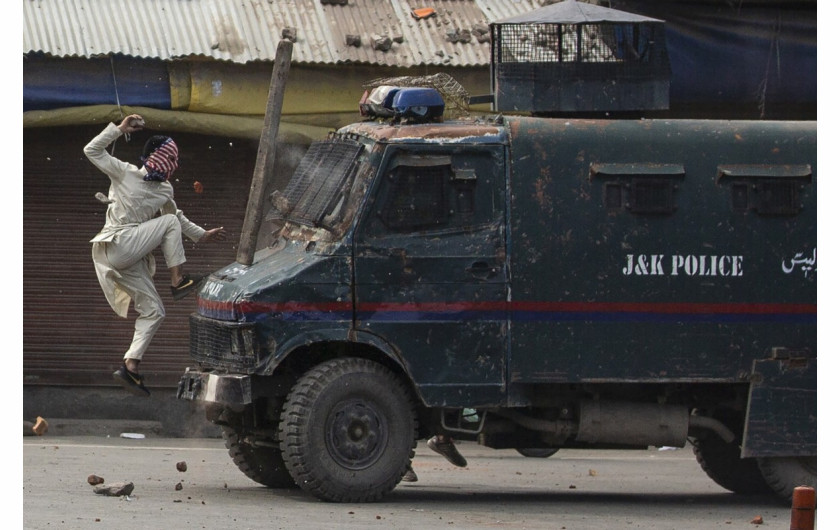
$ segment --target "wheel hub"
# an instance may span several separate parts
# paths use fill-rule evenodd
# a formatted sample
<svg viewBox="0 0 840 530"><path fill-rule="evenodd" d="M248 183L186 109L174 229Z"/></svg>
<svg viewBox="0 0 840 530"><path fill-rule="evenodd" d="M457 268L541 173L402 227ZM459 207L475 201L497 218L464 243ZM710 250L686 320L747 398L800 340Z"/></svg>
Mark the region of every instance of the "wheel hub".
<svg viewBox="0 0 840 530"><path fill-rule="evenodd" d="M347 400L339 403L334 407L328 420L326 445L331 455L339 464L348 469L360 470L368 467L377 461L384 452L388 438L387 423L381 420L381 411L370 403L363 400Z"/></svg>

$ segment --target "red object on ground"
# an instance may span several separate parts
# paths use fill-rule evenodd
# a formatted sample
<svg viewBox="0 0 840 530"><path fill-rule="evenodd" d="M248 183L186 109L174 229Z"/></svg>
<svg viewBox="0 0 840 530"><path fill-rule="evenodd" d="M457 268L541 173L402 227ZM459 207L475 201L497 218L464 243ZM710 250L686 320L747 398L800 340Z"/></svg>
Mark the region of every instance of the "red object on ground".
<svg viewBox="0 0 840 530"><path fill-rule="evenodd" d="M799 486L794 489L792 500L791 521L790 530L814 530L815 522L816 494L814 488L803 486Z"/></svg>

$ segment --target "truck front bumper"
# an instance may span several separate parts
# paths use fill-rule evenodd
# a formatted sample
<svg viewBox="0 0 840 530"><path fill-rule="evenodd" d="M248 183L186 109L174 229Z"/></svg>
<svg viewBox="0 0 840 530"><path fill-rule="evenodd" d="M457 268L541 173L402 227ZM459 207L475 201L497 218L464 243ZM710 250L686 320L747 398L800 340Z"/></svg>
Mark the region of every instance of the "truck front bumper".
<svg viewBox="0 0 840 530"><path fill-rule="evenodd" d="M234 406L252 404L251 377L246 375L219 374L211 372L202 372L188 367L180 381L178 387L176 397L181 399Z"/></svg>

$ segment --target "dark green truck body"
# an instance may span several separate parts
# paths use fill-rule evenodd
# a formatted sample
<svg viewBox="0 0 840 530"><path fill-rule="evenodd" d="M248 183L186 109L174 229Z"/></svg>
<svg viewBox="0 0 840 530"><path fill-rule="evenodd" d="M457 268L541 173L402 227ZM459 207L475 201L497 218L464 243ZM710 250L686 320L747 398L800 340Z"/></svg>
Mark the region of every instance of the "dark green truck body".
<svg viewBox="0 0 840 530"><path fill-rule="evenodd" d="M631 447L695 443L701 463L712 478L737 493L766 486L757 479L744 486L719 475L731 457L785 496L802 469L816 482L817 211L815 122L672 120L573 120L523 117L421 124L357 123L311 149L286 191L273 196L276 240L248 266L234 263L211 276L201 290L191 324L191 355L196 364L183 377L178 396L207 404L208 418L226 428L238 451L249 436L274 449L299 486L326 500L373 500L393 488L409 457L395 459L392 484L374 488L359 475L357 496L352 481L337 491L304 485L285 449L289 423L301 412L289 403L296 384L323 363L353 358L377 364L405 388L416 427L412 440L442 431L496 448ZM797 470L776 485L782 464ZM481 421L464 421L466 408Z"/></svg>

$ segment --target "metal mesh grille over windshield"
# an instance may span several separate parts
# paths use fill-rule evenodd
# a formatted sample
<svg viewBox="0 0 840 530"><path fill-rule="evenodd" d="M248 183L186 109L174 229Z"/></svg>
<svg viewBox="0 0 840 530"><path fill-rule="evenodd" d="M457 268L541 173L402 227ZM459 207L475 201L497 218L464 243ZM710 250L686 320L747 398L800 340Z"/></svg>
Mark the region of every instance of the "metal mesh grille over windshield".
<svg viewBox="0 0 840 530"><path fill-rule="evenodd" d="M339 197L339 193L354 172L356 159L362 147L360 143L346 139L330 139L313 143L298 166L285 189L281 192L272 194L272 202L276 209L274 213L277 217L309 226L317 226L320 222L335 206Z"/></svg>

